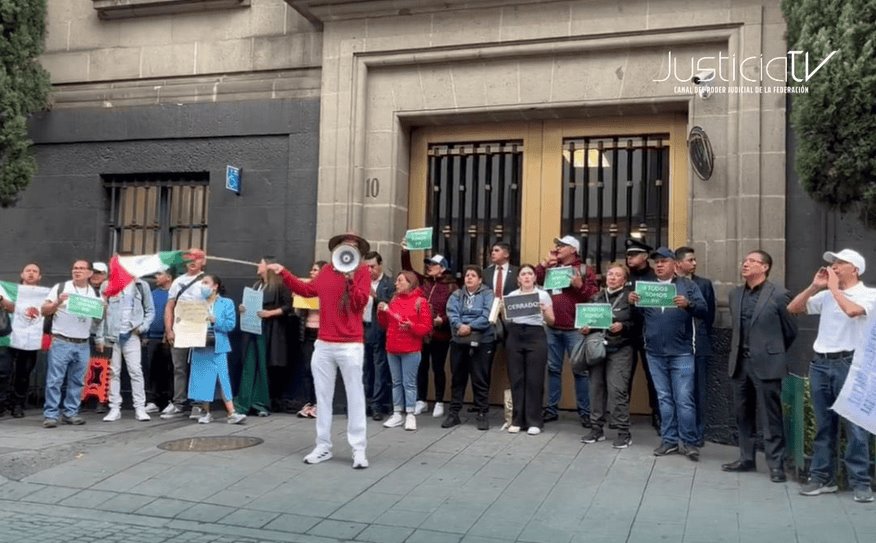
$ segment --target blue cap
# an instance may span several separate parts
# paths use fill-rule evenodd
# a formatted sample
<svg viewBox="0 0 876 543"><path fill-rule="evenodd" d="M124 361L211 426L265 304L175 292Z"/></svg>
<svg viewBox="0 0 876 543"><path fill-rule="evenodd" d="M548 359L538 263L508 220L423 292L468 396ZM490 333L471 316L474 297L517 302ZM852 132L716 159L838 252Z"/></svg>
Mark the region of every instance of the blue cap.
<svg viewBox="0 0 876 543"><path fill-rule="evenodd" d="M435 254L430 258L424 259L424 263L427 265L437 264L438 265L445 269L449 269L449 264L447 260L443 256L439 254Z"/></svg>
<svg viewBox="0 0 876 543"><path fill-rule="evenodd" d="M650 259L657 259L664 258L676 260L675 252L665 246L661 246L655 250L650 254Z"/></svg>

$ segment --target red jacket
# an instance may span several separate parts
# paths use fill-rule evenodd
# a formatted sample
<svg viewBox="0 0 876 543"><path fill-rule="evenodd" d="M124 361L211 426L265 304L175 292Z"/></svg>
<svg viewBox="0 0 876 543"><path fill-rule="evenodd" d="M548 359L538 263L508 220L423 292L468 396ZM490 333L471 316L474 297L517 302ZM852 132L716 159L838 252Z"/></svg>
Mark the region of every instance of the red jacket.
<svg viewBox="0 0 876 543"><path fill-rule="evenodd" d="M401 252L402 270L412 271L416 274L421 284L422 294L428 301L433 314L433 318L440 317L443 323L432 330L432 339L447 341L451 340L451 332L448 317L446 311L446 306L451 294L459 288L452 274L447 271L436 280L417 272L413 269L409 250Z"/></svg>
<svg viewBox="0 0 876 543"><path fill-rule="evenodd" d="M371 288L369 268L364 265L357 268L352 279L347 279L345 275L335 270L331 264L327 264L321 270L317 278L310 282L303 282L285 269L281 275L284 283L293 293L306 297L318 297L320 306L320 323L318 339L335 343L363 343L363 312L367 304ZM346 291L348 299L345 308L340 305Z"/></svg>
<svg viewBox="0 0 876 543"><path fill-rule="evenodd" d="M598 292L599 288L592 266L586 266L586 270L582 279L582 286L578 289L571 286L563 289L560 294L551 294L555 318L555 322L552 328L564 330L574 330L575 307L576 303L587 303ZM543 286L546 273L546 268L539 264L535 269L537 283ZM582 265L581 260L577 258L570 266L579 269ZM561 266L560 263L553 267Z"/></svg>
<svg viewBox="0 0 876 543"><path fill-rule="evenodd" d="M431 310L427 301L422 295L421 289L417 288L410 292L401 294L396 294L389 303L388 311L378 311L378 321L381 326L387 329L386 342L386 352L392 354L407 354L421 351L423 337L432 330L432 319ZM403 328L401 323L408 324Z"/></svg>

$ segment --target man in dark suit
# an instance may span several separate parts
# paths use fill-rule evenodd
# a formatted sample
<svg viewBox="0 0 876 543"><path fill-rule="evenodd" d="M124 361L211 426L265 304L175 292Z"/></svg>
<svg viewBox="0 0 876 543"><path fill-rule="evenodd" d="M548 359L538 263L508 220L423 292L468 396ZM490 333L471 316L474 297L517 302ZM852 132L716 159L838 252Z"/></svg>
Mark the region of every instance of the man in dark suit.
<svg viewBox="0 0 876 543"><path fill-rule="evenodd" d="M741 274L746 283L730 292L729 302L732 319L732 338L729 362L729 374L732 380L733 396L738 426L740 458L732 463L722 465L722 470L730 472L755 471L755 435L758 419L762 428L765 457L770 470L770 479L774 482L786 482L783 464L785 446L781 396L782 379L787 373L786 352L797 335L797 326L786 307L791 299L789 292L767 280L773 260L765 251L757 250L746 255L741 266Z"/></svg>
<svg viewBox="0 0 876 543"><path fill-rule="evenodd" d="M381 254L373 251L363 255L364 264L370 268L371 291L369 301L363 313L365 353L363 369L363 381L367 405L370 409L372 418L376 421L383 420L385 414L391 412L391 390L392 386L385 345L385 332L378 324L376 315L379 302L389 302L394 294L394 280L384 273Z"/></svg>
<svg viewBox="0 0 876 543"><path fill-rule="evenodd" d="M511 248L507 242L500 241L493 244L490 255L491 265L485 268L483 278L485 284L493 290L496 298L501 298L518 288L517 279L519 267L509 263ZM501 287L501 292L497 291L497 287Z"/></svg>

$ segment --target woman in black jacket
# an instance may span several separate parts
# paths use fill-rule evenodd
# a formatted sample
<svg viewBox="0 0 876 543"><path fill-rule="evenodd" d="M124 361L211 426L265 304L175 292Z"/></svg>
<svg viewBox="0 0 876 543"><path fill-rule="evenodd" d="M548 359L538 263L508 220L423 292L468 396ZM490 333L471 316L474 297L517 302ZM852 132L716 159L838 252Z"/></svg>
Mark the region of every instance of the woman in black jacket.
<svg viewBox="0 0 876 543"><path fill-rule="evenodd" d="M589 388L591 408L591 432L581 440L587 444L605 440L604 428L608 410L610 425L618 430L618 434L612 445L619 450L631 446L629 396L629 384L632 377L633 359L632 337L633 329L633 316L628 300L629 287L625 287L629 277L629 271L624 264L614 262L608 265L606 272L606 285L591 299L591 303L611 304L612 308L612 325L605 332L606 359L601 363L589 368ZM587 335L594 331L586 327L580 330L582 334Z"/></svg>

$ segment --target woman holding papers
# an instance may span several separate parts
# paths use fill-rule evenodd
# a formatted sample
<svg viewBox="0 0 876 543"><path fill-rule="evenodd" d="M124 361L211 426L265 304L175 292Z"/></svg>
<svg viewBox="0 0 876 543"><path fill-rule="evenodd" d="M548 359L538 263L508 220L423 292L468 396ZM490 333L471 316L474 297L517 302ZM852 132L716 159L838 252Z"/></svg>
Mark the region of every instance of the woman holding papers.
<svg viewBox="0 0 876 543"><path fill-rule="evenodd" d="M259 278L252 288L263 293L262 309L256 313L262 321L262 335L243 332L242 337L243 365L238 395L234 402L237 412L248 415L252 409L260 416L268 416L272 398L279 402L287 388L289 363L287 349L289 340L288 327L288 318L292 313L291 294L276 274L266 267L273 260L269 257L265 257L259 263L257 271ZM242 316L246 310L242 303L238 308Z"/></svg>
<svg viewBox="0 0 876 543"><path fill-rule="evenodd" d="M528 315L511 317L506 315L506 362L513 404L511 425L507 428L510 433L518 433L522 428L526 428L529 435L540 435L543 424L542 402L544 394L545 369L547 357L547 341L544 326L554 324L553 306L551 296L545 291L536 286L536 274L534 266L525 264L520 267L518 274L518 288L505 296L506 307L514 306L517 300L525 300L517 296L538 295L538 304L535 311Z"/></svg>
<svg viewBox="0 0 876 543"><path fill-rule="evenodd" d="M306 403L296 415L300 418L316 418L316 396L311 364L315 343L318 336L320 319L319 309L303 309L301 313L303 323L302 346L302 354L304 383L306 398ZM320 260L314 263L309 271L309 281L313 281L319 275L320 271L328 262Z"/></svg>
<svg viewBox="0 0 876 543"><path fill-rule="evenodd" d="M608 265L606 273L606 285L592 298L591 303L609 304L612 315L611 324L605 332L605 343L606 357L605 361L589 368L589 390L591 405L591 432L581 440L585 443L595 443L605 439L603 428L606 421L606 410L609 414L609 426L617 429L618 434L612 445L619 450L631 446L629 402L629 386L632 375L633 361L632 335L633 331L633 318L628 299L630 288L625 286L629 278L629 269L623 264L615 262ZM597 331L585 326L579 330L584 335Z"/></svg>
<svg viewBox="0 0 876 543"><path fill-rule="evenodd" d="M404 425L406 431L416 431L416 421L414 412L417 399L417 379L423 338L432 330L432 316L428 302L422 295L416 275L410 271L402 271L397 276L395 283L395 294L389 303L380 302L377 315L379 324L387 330L386 341L386 348L392 381L393 414L383 425L388 428ZM403 408L407 415L402 417Z"/></svg>
<svg viewBox="0 0 876 543"><path fill-rule="evenodd" d="M239 424L245 419L246 415L235 412L228 368L227 355L231 350L228 334L234 329L236 322L235 306L231 300L222 296L224 289L221 281L217 276L208 274L203 277L199 286L200 294L208 306L208 322L207 343L205 347L191 349L191 362L188 397L193 402L202 402L202 416L198 419L198 423L205 424L212 422L213 418L210 412L210 406L214 398L217 379L220 385L224 404L228 414L226 422L230 424Z"/></svg>

